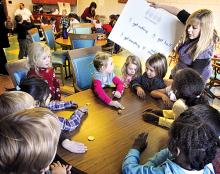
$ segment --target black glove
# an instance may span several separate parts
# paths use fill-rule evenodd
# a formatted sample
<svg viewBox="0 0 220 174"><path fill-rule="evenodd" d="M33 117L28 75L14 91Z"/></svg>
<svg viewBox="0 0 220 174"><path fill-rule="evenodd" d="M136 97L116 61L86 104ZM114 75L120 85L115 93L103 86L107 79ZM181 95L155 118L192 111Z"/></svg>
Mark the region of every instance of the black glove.
<svg viewBox="0 0 220 174"><path fill-rule="evenodd" d="M151 112L149 113L151 113L155 114L159 116L163 116L163 111L162 110L158 110L150 108L149 108L145 110L144 110L143 114Z"/></svg>

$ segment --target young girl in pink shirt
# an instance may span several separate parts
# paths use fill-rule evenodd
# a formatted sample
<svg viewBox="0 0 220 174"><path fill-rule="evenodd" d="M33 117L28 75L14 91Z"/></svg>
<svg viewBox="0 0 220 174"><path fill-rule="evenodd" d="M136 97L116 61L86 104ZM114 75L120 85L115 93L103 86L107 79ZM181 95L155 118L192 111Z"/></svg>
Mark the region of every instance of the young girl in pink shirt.
<svg viewBox="0 0 220 174"><path fill-rule="evenodd" d="M122 78L121 79L124 84L125 88L128 88L129 86L131 81L136 78L142 75L142 68L140 59L138 57L131 55L129 55L126 60L126 61L121 70L122 74Z"/></svg>
<svg viewBox="0 0 220 174"><path fill-rule="evenodd" d="M95 67L96 71L93 77L93 89L95 94L105 103L111 106L122 109L125 108L117 101L112 100L105 92L103 89L104 87L113 85L112 84L113 82L116 87L116 90L114 91L113 92L114 97L119 98L121 98L123 92L124 86L123 82L114 74L113 69L114 69L113 60L110 54L105 53L101 52L98 52L95 57L93 62Z"/></svg>

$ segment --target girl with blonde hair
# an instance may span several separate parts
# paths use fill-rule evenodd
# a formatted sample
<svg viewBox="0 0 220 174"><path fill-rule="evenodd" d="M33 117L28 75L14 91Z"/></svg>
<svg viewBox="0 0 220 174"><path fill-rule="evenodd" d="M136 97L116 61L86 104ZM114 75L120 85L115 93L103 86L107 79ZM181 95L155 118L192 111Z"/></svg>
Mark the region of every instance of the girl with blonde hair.
<svg viewBox="0 0 220 174"><path fill-rule="evenodd" d="M129 55L126 60L126 61L123 66L121 70L122 74L122 78L121 79L125 86L125 88L129 87L131 81L136 78L142 75L142 68L140 59L138 57L131 55Z"/></svg>
<svg viewBox="0 0 220 174"><path fill-rule="evenodd" d="M178 9L178 8L171 6L160 4L154 2L150 2L152 6L156 8L160 8L164 9L172 14L177 16L180 21L185 24L185 31L181 42L178 46L177 50L179 57L179 59L176 65L173 69L171 73L173 79L178 69L191 68L197 71L201 76L205 82L208 80L212 73L211 60L212 54L213 56L214 47L218 39L216 31L214 28L214 19L212 11L207 9L201 9L196 11L190 15L187 11Z"/></svg>
<svg viewBox="0 0 220 174"><path fill-rule="evenodd" d="M60 100L61 97L59 80L55 77L54 69L53 68L51 64L51 59L50 48L45 44L37 42L33 42L35 43L32 43L29 49L28 58L30 69L27 75L27 77L38 77L42 78L48 83L51 94L51 100Z"/></svg>

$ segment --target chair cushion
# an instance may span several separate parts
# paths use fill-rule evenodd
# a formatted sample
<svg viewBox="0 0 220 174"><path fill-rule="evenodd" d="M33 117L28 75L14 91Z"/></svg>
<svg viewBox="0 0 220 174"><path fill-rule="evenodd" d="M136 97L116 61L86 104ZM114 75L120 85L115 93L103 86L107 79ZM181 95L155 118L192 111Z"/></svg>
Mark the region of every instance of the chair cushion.
<svg viewBox="0 0 220 174"><path fill-rule="evenodd" d="M75 28L74 30L74 34L91 34L92 32L91 27L84 27L82 28Z"/></svg>
<svg viewBox="0 0 220 174"><path fill-rule="evenodd" d="M72 41L73 43L74 49L85 48L93 47L95 43L95 40L74 40Z"/></svg>
<svg viewBox="0 0 220 174"><path fill-rule="evenodd" d="M44 32L46 41L48 45L51 49L54 49L55 47L55 39L54 34L52 30L47 30Z"/></svg>
<svg viewBox="0 0 220 174"><path fill-rule="evenodd" d="M92 77L95 71L95 68L93 64L93 60L95 56L95 54L91 54L80 58L72 59L73 67L74 67L74 71L76 79L76 84L79 88L83 90L88 89L91 87L92 81Z"/></svg>
<svg viewBox="0 0 220 174"><path fill-rule="evenodd" d="M65 51L60 50L62 51L58 51L52 52L51 60L52 58L52 63L55 63L64 64L67 56L67 51L63 50Z"/></svg>
<svg viewBox="0 0 220 174"><path fill-rule="evenodd" d="M24 69L14 72L14 77L17 85L18 87L22 79L26 77L28 70L27 69Z"/></svg>
<svg viewBox="0 0 220 174"><path fill-rule="evenodd" d="M35 34L31 35L33 43L34 42L40 42L40 38L39 33L33 33Z"/></svg>

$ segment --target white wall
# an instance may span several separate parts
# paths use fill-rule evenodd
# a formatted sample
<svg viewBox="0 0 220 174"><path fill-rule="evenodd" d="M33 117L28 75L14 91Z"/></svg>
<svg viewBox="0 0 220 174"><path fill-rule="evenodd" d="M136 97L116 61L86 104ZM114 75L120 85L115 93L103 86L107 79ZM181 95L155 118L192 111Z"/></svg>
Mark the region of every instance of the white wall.
<svg viewBox="0 0 220 174"><path fill-rule="evenodd" d="M12 3L10 4L7 2L10 0L6 0L7 7L8 13L9 16L13 18L14 18L14 12L17 11L15 10L19 8L19 3L24 3L25 7L31 10L32 12L32 1L30 0L11 0Z"/></svg>
<svg viewBox="0 0 220 174"><path fill-rule="evenodd" d="M118 3L118 0L95 0L93 1L97 3L97 5L96 14L103 15L105 15L107 17L112 14L120 14L124 6L124 4L120 3ZM89 7L90 3L94 0L78 0L77 11L77 12L80 17L86 7Z"/></svg>
<svg viewBox="0 0 220 174"><path fill-rule="evenodd" d="M196 11L197 10L201 8L205 8L210 9L214 12L215 22L217 30L220 32L220 7L220 0L155 0L153 1L158 2L170 5L176 6L182 9L183 8L190 12ZM107 17L111 14L120 14L124 6L124 4L120 3L118 3L118 0L94 0L95 2L96 2L98 7L97 8L96 13L100 15L104 15ZM78 0L77 11L79 16L80 15L81 15L84 9L89 6L89 5L93 0L82 0Z"/></svg>
<svg viewBox="0 0 220 174"><path fill-rule="evenodd" d="M220 4L220 0L208 0L210 1L204 0L155 0L155 2L158 2L171 5L177 6L177 7L186 9L190 12L192 12L200 8L207 8L213 10L215 19L216 27L219 32L220 32ZM100 15L104 15L107 17L112 14L120 14L125 4L119 3L118 4L118 0L94 0L97 4L98 6L96 10L96 13ZM7 1L7 7L9 15L12 17L20 2L24 3L26 7L32 10L32 1L30 0L12 0L12 4L8 4L8 0ZM77 4L79 4L75 7L73 7L73 11L78 13L79 17L87 6L88 7L93 0L77 0Z"/></svg>

